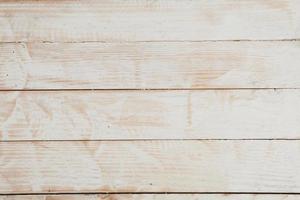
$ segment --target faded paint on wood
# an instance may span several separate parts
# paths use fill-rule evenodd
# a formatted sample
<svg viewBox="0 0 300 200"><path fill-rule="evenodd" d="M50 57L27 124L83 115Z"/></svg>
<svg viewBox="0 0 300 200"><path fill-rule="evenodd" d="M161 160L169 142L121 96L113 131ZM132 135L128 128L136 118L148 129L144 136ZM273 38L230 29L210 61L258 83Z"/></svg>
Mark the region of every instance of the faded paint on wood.
<svg viewBox="0 0 300 200"><path fill-rule="evenodd" d="M0 42L34 41L76 42L83 41L152 41L179 40L183 41L192 40L216 40L265 39L294 39L300 37L299 15L300 5L299 0L243 0L239 1L231 0L220 0L216 1L204 0L180 1L176 0L140 1L131 0L127 1L117 0L112 1L84 0L73 1L67 0L62 1L58 0L34 1L36 0L19 1L2 0L0 6Z"/></svg>
<svg viewBox="0 0 300 200"><path fill-rule="evenodd" d="M225 141L107 141L98 142L94 141L86 142L5 142L0 143L1 164L0 169L0 193L41 193L96 192L245 192L294 193L300 190L299 156L300 152L300 141L230 141Z"/></svg>
<svg viewBox="0 0 300 200"><path fill-rule="evenodd" d="M249 194L245 195L218 195L208 194L210 195L204 194L105 194L101 195L39 195L33 196L35 195L17 196L0 196L0 200L130 200L188 200L244 200L299 200L300 196L296 195L260 195Z"/></svg>
<svg viewBox="0 0 300 200"><path fill-rule="evenodd" d="M300 193L299 159L300 141L250 140L182 140L180 139L300 139L300 90L252 90L256 88L300 88L300 78L299 62L300 48L299 42L292 39L300 39L300 2L296 0L237 0L150 1L144 0L112 1L84 0L70 1L48 0L42 1L2 0L0 4L0 90L25 90L112 89L182 89L247 88L251 90L155 91L5 91L0 92L0 142L0 160L0 195L0 200L48 200L153 199L185 199L260 200L299 199L298 195L283 195L283 193ZM126 192L176 192L197 193L201 192L236 193L280 193L275 195L139 194L89 195L49 195L56 193L85 193ZM122 141L66 141L71 140L107 140L124 140ZM41 195L9 196L4 194L29 194ZM135 139L154 139L143 141L129 141ZM231 40L252 40L237 43ZM24 140L55 140L51 141L28 141Z"/></svg>
<svg viewBox="0 0 300 200"><path fill-rule="evenodd" d="M128 139L228 139L279 138L300 139L300 91L293 89L288 90L212 90L190 91L48 91L0 92L1 107L0 112L0 137L2 141L7 140L61 140Z"/></svg>
<svg viewBox="0 0 300 200"><path fill-rule="evenodd" d="M90 43L52 44L47 43L11 44L0 44L0 89L6 90L15 89L127 89L192 88L300 88L300 42L206 42L164 43L124 43L118 44L96 43Z"/></svg>

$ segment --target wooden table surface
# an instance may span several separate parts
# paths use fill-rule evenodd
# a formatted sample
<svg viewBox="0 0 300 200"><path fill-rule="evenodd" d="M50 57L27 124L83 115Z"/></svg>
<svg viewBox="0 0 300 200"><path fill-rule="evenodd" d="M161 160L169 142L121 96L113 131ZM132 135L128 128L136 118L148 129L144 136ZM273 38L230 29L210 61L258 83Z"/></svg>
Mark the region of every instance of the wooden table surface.
<svg viewBox="0 0 300 200"><path fill-rule="evenodd" d="M74 0L0 0L0 200L123 200L127 199L142 200L283 200L300 200L300 0Z"/></svg>

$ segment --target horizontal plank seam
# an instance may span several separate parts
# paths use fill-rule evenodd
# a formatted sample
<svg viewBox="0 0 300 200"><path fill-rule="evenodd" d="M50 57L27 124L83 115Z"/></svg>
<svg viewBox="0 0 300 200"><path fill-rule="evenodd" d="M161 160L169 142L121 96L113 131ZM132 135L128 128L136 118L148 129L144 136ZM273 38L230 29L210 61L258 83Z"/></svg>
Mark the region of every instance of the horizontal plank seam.
<svg viewBox="0 0 300 200"><path fill-rule="evenodd" d="M79 89L0 89L0 92L33 92L52 91L152 91L150 90L157 91L178 91L185 90L183 91L194 90L296 90L300 89L300 87L289 87L285 88L279 87L273 87L267 88L269 87L259 88L248 88L244 87L246 88L107 88L99 89L101 88L93 89L85 89L87 88Z"/></svg>
<svg viewBox="0 0 300 200"><path fill-rule="evenodd" d="M77 140L25 140L1 140L0 143L7 143L12 142L10 143L19 142L45 142L116 142L143 141L296 141L300 140L300 138L247 138L233 139L215 138L211 139L206 138L202 139L99 139L81 140L83 139Z"/></svg>
<svg viewBox="0 0 300 200"><path fill-rule="evenodd" d="M251 194L258 195L300 195L300 192L292 193L263 192L75 192L77 193L72 192L68 193L68 192L59 193L55 192L55 193L50 192L48 193L0 193L1 196L17 196L36 195L88 195L107 194L184 194L215 194L234 195L247 195Z"/></svg>
<svg viewBox="0 0 300 200"><path fill-rule="evenodd" d="M283 42L300 41L300 38L292 38L290 39L263 39L259 40L247 39L224 40L142 40L122 41L110 41L96 40L92 40L66 41L53 41L49 40L25 41L0 41L0 44L9 44L14 43L12 44L19 43L110 43L112 44L117 43L115 44L126 43L173 43L179 42L186 43L190 43L215 42L278 42L282 41Z"/></svg>

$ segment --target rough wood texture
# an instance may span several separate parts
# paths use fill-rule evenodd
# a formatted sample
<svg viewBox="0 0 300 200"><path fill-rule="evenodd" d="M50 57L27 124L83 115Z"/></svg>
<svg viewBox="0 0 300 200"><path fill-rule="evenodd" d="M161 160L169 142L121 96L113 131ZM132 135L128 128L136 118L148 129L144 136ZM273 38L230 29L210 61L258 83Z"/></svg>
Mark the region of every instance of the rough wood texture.
<svg viewBox="0 0 300 200"><path fill-rule="evenodd" d="M0 89L4 90L15 89L112 89L177 88L300 88L300 42L294 42L281 41L279 42L203 42L167 43L163 42L155 43L124 43L118 44L96 43L69 43L60 44L39 43L19 44L0 44Z"/></svg>
<svg viewBox="0 0 300 200"><path fill-rule="evenodd" d="M26 1L18 0L13 1L7 0L1 0L0 9L0 42L33 41L57 41L61 42L80 41L137 41L188 40L226 40L249 39L292 39L300 37L299 15L300 5L299 0L243 0L239 1L231 0L220 0L216 1L206 0L193 0L189 1L171 0L146 1L142 0L137 1L133 0L124 1L120 0L109 1L93 0L48 0L44 1L30 0Z"/></svg>
<svg viewBox="0 0 300 200"><path fill-rule="evenodd" d="M300 188L299 158L300 150L300 141L142 141L70 142L0 142L1 165L0 170L0 193L52 193L61 192L65 193L72 192L217 192L255 192L288 193L299 192Z"/></svg>
<svg viewBox="0 0 300 200"><path fill-rule="evenodd" d="M0 196L0 200L300 200L300 195L224 195L190 194L104 194L102 195L50 195L28 196Z"/></svg>
<svg viewBox="0 0 300 200"><path fill-rule="evenodd" d="M0 92L1 107L0 112L0 140L54 140L111 139L211 139L285 138L300 139L300 90L291 89L291 90L213 90L189 91L66 91Z"/></svg>
<svg viewBox="0 0 300 200"><path fill-rule="evenodd" d="M300 161L300 40L300 0L290 0L110 0L0 0L0 200L101 200L150 199L183 200L187 199L226 200L300 200ZM100 195L100 193L115 193L110 195Z"/></svg>

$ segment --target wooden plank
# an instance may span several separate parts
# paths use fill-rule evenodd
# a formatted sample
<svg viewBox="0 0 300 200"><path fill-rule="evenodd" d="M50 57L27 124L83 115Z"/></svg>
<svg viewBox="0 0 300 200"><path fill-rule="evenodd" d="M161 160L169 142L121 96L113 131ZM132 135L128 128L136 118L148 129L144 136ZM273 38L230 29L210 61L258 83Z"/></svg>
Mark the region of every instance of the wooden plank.
<svg viewBox="0 0 300 200"><path fill-rule="evenodd" d="M92 141L76 142L72 141L56 142L0 142L1 163L0 170L1 175L0 188L0 194L15 193L49 193L104 192L238 192L299 193L300 189L299 157L300 151L300 141L234 141L230 140L222 141L192 141Z"/></svg>
<svg viewBox="0 0 300 200"><path fill-rule="evenodd" d="M256 195L252 194L230 195L226 194L222 195L208 194L103 194L101 195L39 195L33 196L35 195L30 195L22 196L24 195L16 196L0 196L0 200L126 200L130 199L133 200L242 200L300 200L300 195Z"/></svg>
<svg viewBox="0 0 300 200"><path fill-rule="evenodd" d="M26 1L18 0L13 1L7 0L1 0L0 9L0 42L29 41L56 41L61 42L84 41L131 41L196 40L228 40L251 39L292 39L300 37L300 13L300 2L296 0L243 0L239 1L231 0L220 0L216 1L204 0L181 1L177 0L162 0L152 1L142 0L138 1L132 0L127 1L117 0L112 1L90 0L67 0L63 1L57 0L48 0L42 1L30 0Z"/></svg>
<svg viewBox="0 0 300 200"><path fill-rule="evenodd" d="M197 88L300 88L300 47L299 42L278 42L209 42L135 43L110 44L106 43L70 43L58 44L48 43L38 44L34 43L24 44L0 44L0 89L4 90L17 89L128 89Z"/></svg>
<svg viewBox="0 0 300 200"><path fill-rule="evenodd" d="M52 91L0 92L1 107L0 112L0 137L1 141L10 140L61 140L126 139L229 139L274 138L299 139L300 133L300 90L293 89L289 90L205 90L197 91L73 91Z"/></svg>

